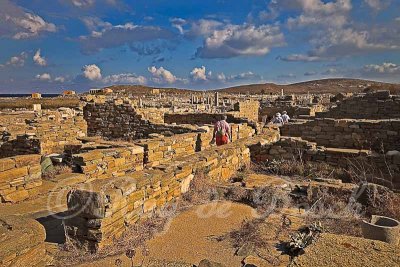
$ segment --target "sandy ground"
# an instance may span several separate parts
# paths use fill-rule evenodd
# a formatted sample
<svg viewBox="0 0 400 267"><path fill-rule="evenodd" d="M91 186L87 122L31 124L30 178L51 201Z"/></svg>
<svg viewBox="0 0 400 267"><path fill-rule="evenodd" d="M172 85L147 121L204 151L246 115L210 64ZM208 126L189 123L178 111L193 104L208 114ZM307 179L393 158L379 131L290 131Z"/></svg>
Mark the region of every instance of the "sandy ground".
<svg viewBox="0 0 400 267"><path fill-rule="evenodd" d="M295 260L295 266L323 266L332 267L336 266L351 267L376 267L380 266L385 267L396 267L400 266L400 250L399 246L392 246L383 242L347 236L328 234L322 234L315 244L313 244L306 249L306 253Z"/></svg>
<svg viewBox="0 0 400 267"><path fill-rule="evenodd" d="M249 206L225 201L221 202L215 202L195 207L178 215L167 227L164 232L147 242L149 251L143 266L191 266L198 263L203 259L207 259L225 264L225 266L236 267L242 266L241 262L243 257L234 255L235 250L228 241L217 241L217 238L235 229L239 228L244 219L252 219L255 215L255 211ZM86 263L78 266L116 266L115 262L118 258L122 262L120 266L130 266L129 259L123 254L117 256L109 257L90 263ZM134 263L136 266L140 264L143 258L139 254Z"/></svg>

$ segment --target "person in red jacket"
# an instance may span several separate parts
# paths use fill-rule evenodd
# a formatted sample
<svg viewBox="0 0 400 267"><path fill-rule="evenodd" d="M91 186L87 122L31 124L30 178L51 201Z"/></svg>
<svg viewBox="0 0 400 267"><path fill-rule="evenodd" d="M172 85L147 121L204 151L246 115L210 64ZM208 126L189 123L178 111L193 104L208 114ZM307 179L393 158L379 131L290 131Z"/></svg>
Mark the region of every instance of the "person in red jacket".
<svg viewBox="0 0 400 267"><path fill-rule="evenodd" d="M216 122L214 126L212 144L215 140L217 146L220 146L228 143L231 139L231 131L229 123L226 122L227 117L226 115L222 115L220 120Z"/></svg>

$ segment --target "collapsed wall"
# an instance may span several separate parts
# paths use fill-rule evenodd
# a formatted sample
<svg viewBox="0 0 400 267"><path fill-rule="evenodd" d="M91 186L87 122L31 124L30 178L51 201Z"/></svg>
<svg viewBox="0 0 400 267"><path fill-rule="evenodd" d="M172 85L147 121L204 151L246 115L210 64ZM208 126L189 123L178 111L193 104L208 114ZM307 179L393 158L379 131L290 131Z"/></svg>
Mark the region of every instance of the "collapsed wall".
<svg viewBox="0 0 400 267"><path fill-rule="evenodd" d="M364 95L358 95L345 99L337 104L337 106L332 108L328 111L319 113L316 113L316 117L333 118L365 119L383 119L400 118L400 96L390 95L390 91L377 91L379 92L368 93Z"/></svg>
<svg viewBox="0 0 400 267"><path fill-rule="evenodd" d="M370 149L379 152L393 150L400 150L400 119L384 120L360 120L338 119L321 118L310 121L286 124L281 127L281 134L284 136L301 137L302 139L314 142L321 146L337 148Z"/></svg>

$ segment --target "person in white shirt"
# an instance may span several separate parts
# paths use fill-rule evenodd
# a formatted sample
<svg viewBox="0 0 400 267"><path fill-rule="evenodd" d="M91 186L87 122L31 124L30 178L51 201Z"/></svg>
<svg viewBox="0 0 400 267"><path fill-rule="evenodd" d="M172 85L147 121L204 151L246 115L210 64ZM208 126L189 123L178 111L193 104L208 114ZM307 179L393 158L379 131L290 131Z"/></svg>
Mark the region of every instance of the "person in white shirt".
<svg viewBox="0 0 400 267"><path fill-rule="evenodd" d="M288 116L286 111L283 111L282 114L283 114L282 117L283 123L288 123L290 119L290 117Z"/></svg>
<svg viewBox="0 0 400 267"><path fill-rule="evenodd" d="M272 123L276 124L280 124L284 122L283 121L282 117L280 113L276 113L273 119L272 118Z"/></svg>

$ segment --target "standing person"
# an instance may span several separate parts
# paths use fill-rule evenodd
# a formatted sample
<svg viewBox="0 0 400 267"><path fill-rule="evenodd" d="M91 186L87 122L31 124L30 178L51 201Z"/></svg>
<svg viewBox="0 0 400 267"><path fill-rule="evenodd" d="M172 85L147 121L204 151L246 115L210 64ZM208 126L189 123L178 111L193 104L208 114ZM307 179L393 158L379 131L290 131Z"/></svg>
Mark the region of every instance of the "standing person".
<svg viewBox="0 0 400 267"><path fill-rule="evenodd" d="M290 119L290 117L288 116L286 111L283 111L282 114L283 114L282 117L283 123L288 123Z"/></svg>
<svg viewBox="0 0 400 267"><path fill-rule="evenodd" d="M226 122L227 117L226 115L222 115L220 120L215 123L213 133L213 138L211 142L214 143L214 141L216 141L216 145L219 146L223 145L228 143L231 139L230 133L231 131L229 123Z"/></svg>
<svg viewBox="0 0 400 267"><path fill-rule="evenodd" d="M278 111L278 113L276 113L271 122L275 124L282 124L283 122L283 120L281 115Z"/></svg>

